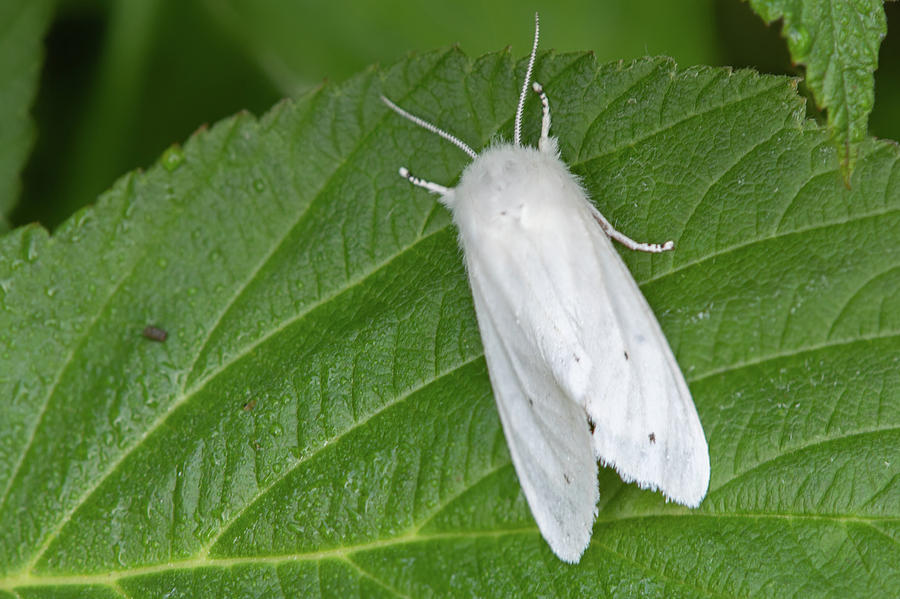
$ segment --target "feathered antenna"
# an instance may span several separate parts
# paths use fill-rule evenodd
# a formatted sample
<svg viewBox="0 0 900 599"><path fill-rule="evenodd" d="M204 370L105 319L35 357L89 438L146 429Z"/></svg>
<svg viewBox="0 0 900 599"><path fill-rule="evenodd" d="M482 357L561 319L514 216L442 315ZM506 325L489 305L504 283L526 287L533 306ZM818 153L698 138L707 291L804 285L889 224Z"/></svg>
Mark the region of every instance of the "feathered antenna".
<svg viewBox="0 0 900 599"><path fill-rule="evenodd" d="M466 153L473 159L477 158L477 153L461 140L455 136L441 129L435 125L402 109L382 94L381 99L390 109L419 126L440 136L446 140L452 143Z"/></svg>
<svg viewBox="0 0 900 599"><path fill-rule="evenodd" d="M538 45L539 35L539 18L538 13L535 13L535 28L533 46L529 60L525 78L521 91L515 117L514 138L514 143L517 147L521 145L521 124L526 96L529 88Z"/></svg>

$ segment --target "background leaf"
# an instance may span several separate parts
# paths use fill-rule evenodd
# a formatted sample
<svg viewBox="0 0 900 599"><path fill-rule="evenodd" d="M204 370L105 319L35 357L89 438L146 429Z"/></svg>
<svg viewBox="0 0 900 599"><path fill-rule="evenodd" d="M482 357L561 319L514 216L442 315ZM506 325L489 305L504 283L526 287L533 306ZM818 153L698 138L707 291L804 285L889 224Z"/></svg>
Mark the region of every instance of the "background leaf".
<svg viewBox="0 0 900 599"><path fill-rule="evenodd" d="M453 4L355 0L350 10L346 2L266 0L238 0L106 2L94 0L69 0L61 3L47 42L47 58L35 111L41 135L26 173L23 199L13 221L19 225L37 221L52 229L96 197L124 172L153 163L168 144L185 139L200 126L246 109L260 115L281 98L313 89L324 80L340 81L376 62L391 64L413 51L425 51L458 43L474 56L510 45L519 54L531 47L531 24L536 7L509 0L487 3L476 0L458 0ZM593 49L604 61L664 53L684 63L732 64L718 53L714 0L695 0L677 6L666 0L625 3L614 0L563 0L541 8L545 26L555 33L544 47L567 51ZM756 26L758 19L747 10L747 19Z"/></svg>
<svg viewBox="0 0 900 599"><path fill-rule="evenodd" d="M672 56L680 64L745 66L772 74L799 74L777 34L780 27L767 28L742 0L695 0L678 3L662 0L625 3L615 0L563 0L541 7L504 0L487 4L473 0L425 6L404 0L354 1L352 11L342 2L288 2L284 0L208 0L186 3L175 0L144 0L126 3L97 0L62 0L45 43L47 57L34 110L40 136L23 176L24 186L20 205L12 216L15 226L37 221L51 229L98 196L121 173L153 163L165 147L190 135L199 126L245 109L260 115L279 99L312 89L323 80L341 80L377 61L389 64L412 52L458 43L473 57L510 44L516 54L530 48L530 22L535 9L540 8L546 32L552 32L542 47L565 51L592 49L602 61L658 54ZM871 115L869 130L872 135L900 140L900 50L888 38L882 46L876 80L879 99ZM889 19L900 19L900 4L892 2L884 6Z"/></svg>
<svg viewBox="0 0 900 599"><path fill-rule="evenodd" d="M41 55L40 39L49 22L51 2L43 0L7 0L0 4L0 234L9 229L9 215L17 200L20 186L20 172L24 165L34 139L34 126L27 113L35 94Z"/></svg>
<svg viewBox="0 0 900 599"><path fill-rule="evenodd" d="M467 162L461 152L386 111L379 93L441 124L478 148L499 134L510 137L519 69L505 52L472 60L455 49L409 59L283 103L258 120L247 114L230 118L172 148L146 173L132 173L51 236L34 226L0 237L0 396L7 398L0 423L0 592L25 596L416 596L433 594L651 596L884 596L898 587L896 549L900 532L899 401L900 194L895 144L866 141L848 191L826 133L807 120L790 79L710 68L675 69L665 58L603 65L587 54L542 55L536 73L550 95L563 156L583 179L600 209L622 230L641 240L676 239L677 251L663 255L623 254L658 316L688 378L709 441L712 464L711 491L699 510L686 510L602 472L600 514L591 545L578 567L555 559L536 529L511 467L485 370L470 295L448 214L429 196L397 177L398 165L450 185ZM539 106L531 99L526 139L537 138ZM164 344L140 336L147 323L170 332Z"/></svg>
<svg viewBox="0 0 900 599"><path fill-rule="evenodd" d="M877 68L879 47L888 30L882 0L862 0L851 2L840 0L750 0L751 5L768 24L778 19L783 19L782 33L786 39L794 62L806 65L806 81L820 107L827 109L828 125L838 144L838 151L845 177L849 177L856 160L857 144L866 138L867 122L875 101L875 82L873 74Z"/></svg>

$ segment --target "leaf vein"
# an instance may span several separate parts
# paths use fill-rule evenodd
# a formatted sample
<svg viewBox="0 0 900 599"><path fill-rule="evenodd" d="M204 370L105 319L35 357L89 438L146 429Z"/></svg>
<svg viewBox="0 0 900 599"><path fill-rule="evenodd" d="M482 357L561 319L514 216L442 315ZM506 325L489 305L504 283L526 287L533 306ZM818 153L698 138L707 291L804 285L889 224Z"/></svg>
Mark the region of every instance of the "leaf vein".
<svg viewBox="0 0 900 599"><path fill-rule="evenodd" d="M641 285L647 284L674 274L678 272L703 263L714 258L756 245L792 235L854 223L865 219L885 216L891 214L900 213L900 207L893 207L882 210L878 210L859 214L841 220L827 221L788 231L779 231L774 234L763 237L752 239L718 250L697 258L680 264L665 272L647 278L640 282Z"/></svg>
<svg viewBox="0 0 900 599"><path fill-rule="evenodd" d="M863 342L888 339L900 336L900 331L888 331L884 334L872 335L866 335L851 339L843 339L832 342L828 342L790 349L789 351L771 353L754 358L712 369L696 376L687 377L689 383L696 383L711 377L762 364L766 362L790 357L794 357L803 353L809 353L825 349Z"/></svg>
<svg viewBox="0 0 900 599"><path fill-rule="evenodd" d="M722 482L715 487L710 487L709 496L714 492L718 492L737 482L742 478L767 466L810 450L845 440L900 432L900 424L894 425L864 429L825 438L818 438L810 442L786 449L782 447L777 448L780 453L758 461L750 466L736 471L732 477Z"/></svg>
<svg viewBox="0 0 900 599"><path fill-rule="evenodd" d="M672 121L658 128L649 131L643 135L628 139L626 143L616 146L612 146L590 157L574 163L569 166L582 166L589 163L598 161L627 147L632 147L695 118L728 108L746 101L751 101L784 84L782 80L776 80L775 84L750 95L741 97L734 100L712 105L699 111L686 113L683 117ZM593 123L589 126L585 135L586 140L589 136L590 131L599 119L599 114Z"/></svg>
<svg viewBox="0 0 900 599"><path fill-rule="evenodd" d="M234 523L271 489L299 467L317 456L327 448L333 446L346 436L366 424L374 418L392 408L403 403L418 392L443 378L453 374L481 358L479 354L451 368L438 376L422 382L380 406L376 409L344 430L331 437L317 449L297 460L288 467L283 469L280 476L272 477L269 484L258 491L243 507L232 514L228 522L223 522L218 531L199 551L199 555L206 556L221 536L230 528L230 524Z"/></svg>
<svg viewBox="0 0 900 599"><path fill-rule="evenodd" d="M379 578L365 570L357 563L352 560L350 556L345 555L341 556L341 560L350 566L360 574L361 576L370 580L391 593L399 597L406 599L411 599L411 597L394 588Z"/></svg>

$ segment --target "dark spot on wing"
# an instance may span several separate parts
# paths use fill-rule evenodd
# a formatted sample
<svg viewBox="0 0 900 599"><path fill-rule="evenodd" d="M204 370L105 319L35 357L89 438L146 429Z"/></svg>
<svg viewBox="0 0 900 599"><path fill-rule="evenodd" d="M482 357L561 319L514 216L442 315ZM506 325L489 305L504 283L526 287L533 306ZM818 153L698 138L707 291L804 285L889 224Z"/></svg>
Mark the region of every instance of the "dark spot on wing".
<svg viewBox="0 0 900 599"><path fill-rule="evenodd" d="M627 351L624 351L624 358L627 360L629 360L629 355Z"/></svg>
<svg viewBox="0 0 900 599"><path fill-rule="evenodd" d="M533 407L534 403L532 398L528 398L529 405Z"/></svg>
<svg viewBox="0 0 900 599"><path fill-rule="evenodd" d="M649 440L651 444L655 444L656 440L656 438L655 433L651 432L648 436Z"/></svg>
<svg viewBox="0 0 900 599"><path fill-rule="evenodd" d="M571 484L571 480L570 476L566 473L564 473L564 477L565 481L567 484Z"/></svg>
<svg viewBox="0 0 900 599"><path fill-rule="evenodd" d="M588 418L588 422L591 434L594 434L596 427L596 426L593 420L589 417Z"/></svg>

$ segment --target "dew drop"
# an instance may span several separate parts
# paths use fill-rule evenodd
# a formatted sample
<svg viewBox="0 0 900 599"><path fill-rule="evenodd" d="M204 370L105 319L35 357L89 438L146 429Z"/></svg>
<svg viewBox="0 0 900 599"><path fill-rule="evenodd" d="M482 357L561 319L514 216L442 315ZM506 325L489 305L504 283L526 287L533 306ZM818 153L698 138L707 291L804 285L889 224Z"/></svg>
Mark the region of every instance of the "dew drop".
<svg viewBox="0 0 900 599"><path fill-rule="evenodd" d="M175 171L184 162L185 158L183 151L179 145L172 145L163 154L161 161L165 169L170 172Z"/></svg>

